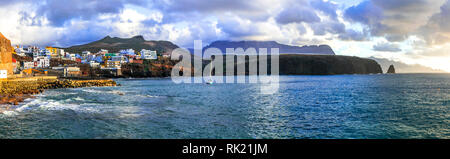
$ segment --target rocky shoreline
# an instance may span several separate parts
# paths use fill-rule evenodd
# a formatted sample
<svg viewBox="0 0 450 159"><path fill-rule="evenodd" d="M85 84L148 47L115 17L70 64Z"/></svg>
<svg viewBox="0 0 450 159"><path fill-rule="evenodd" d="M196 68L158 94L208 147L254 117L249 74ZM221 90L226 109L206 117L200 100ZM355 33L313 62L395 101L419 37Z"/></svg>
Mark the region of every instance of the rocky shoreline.
<svg viewBox="0 0 450 159"><path fill-rule="evenodd" d="M17 105L21 102L28 98L33 98L33 95L41 93L47 89L69 88L92 87L100 87L115 86L117 85L115 81L110 79L106 80L70 80L50 79L46 79L47 80L23 81L18 80L12 81L0 81L0 104Z"/></svg>

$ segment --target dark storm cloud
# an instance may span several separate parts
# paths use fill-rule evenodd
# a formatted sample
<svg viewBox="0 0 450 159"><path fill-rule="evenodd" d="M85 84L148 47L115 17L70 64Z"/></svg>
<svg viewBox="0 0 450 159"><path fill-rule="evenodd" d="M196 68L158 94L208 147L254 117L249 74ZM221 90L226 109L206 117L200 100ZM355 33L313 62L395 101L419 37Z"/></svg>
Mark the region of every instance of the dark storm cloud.
<svg viewBox="0 0 450 159"><path fill-rule="evenodd" d="M48 19L51 25L56 26L63 26L67 22L74 19L89 20L95 20L96 17L102 14L115 13L119 13L124 8L125 4L145 4L145 1L141 0L94 0L96 1L88 0L51 0L41 1L39 0L40 4L36 12L38 14L34 18L44 17ZM22 17L25 18L31 18L29 17Z"/></svg>

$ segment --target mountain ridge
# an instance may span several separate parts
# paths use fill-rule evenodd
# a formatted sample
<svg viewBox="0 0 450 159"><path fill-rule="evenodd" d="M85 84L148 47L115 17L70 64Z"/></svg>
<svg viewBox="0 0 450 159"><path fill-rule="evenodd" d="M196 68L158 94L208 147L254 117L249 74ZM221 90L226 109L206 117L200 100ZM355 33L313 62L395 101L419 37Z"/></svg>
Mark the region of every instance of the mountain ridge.
<svg viewBox="0 0 450 159"><path fill-rule="evenodd" d="M300 54L323 55L335 55L335 54L332 48L328 45L307 45L299 47L300 46L295 46L283 44L281 44L275 41L239 41L221 40L217 40L219 41L215 41L208 45L203 48L203 50L205 50L209 48L216 48L221 49L222 53L226 53L226 48L242 48L245 50L249 48L254 48L258 50L260 48L269 48L268 52L270 52L270 48L279 48L279 53L282 54Z"/></svg>
<svg viewBox="0 0 450 159"><path fill-rule="evenodd" d="M86 51L97 52L101 49L106 49L112 52L118 52L123 49L128 49L132 48L136 51L140 51L142 49L146 49L155 50L159 53L168 54L166 53L171 53L175 49L180 47L176 45L169 41L158 40L152 40L148 41L141 35L137 35L130 38L126 38L112 37L108 35L103 38L102 39L85 44L72 46L64 49L68 52L77 53L81 53L82 51Z"/></svg>

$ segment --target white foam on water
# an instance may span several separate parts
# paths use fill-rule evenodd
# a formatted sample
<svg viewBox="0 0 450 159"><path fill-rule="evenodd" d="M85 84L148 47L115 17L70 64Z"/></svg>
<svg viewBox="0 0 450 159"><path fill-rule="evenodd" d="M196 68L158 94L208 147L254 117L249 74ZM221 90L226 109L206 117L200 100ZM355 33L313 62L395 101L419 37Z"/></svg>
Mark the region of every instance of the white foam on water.
<svg viewBox="0 0 450 159"><path fill-rule="evenodd" d="M74 104L61 103L57 101L51 100L47 100L49 101L45 101L41 102L38 108L44 110L52 110L50 111L59 110L72 110L78 112L98 112L99 110L92 107L85 106Z"/></svg>
<svg viewBox="0 0 450 159"><path fill-rule="evenodd" d="M90 93L98 93L105 94L103 93L114 94L123 95L127 93L129 93L129 91L125 91L111 90L105 90L89 89L82 89L82 91Z"/></svg>
<svg viewBox="0 0 450 159"><path fill-rule="evenodd" d="M146 98L160 98L164 96L149 95L137 95L135 96Z"/></svg>
<svg viewBox="0 0 450 159"><path fill-rule="evenodd" d="M0 116L5 117L12 117L17 115L20 114L15 111L7 110L9 111L4 111L0 114L3 114Z"/></svg>
<svg viewBox="0 0 450 159"><path fill-rule="evenodd" d="M82 89L82 91L90 93L105 93L105 91L103 91L92 89Z"/></svg>
<svg viewBox="0 0 450 159"><path fill-rule="evenodd" d="M51 111L60 110L72 110L78 112L99 112L99 109L90 105L69 104L62 101L48 100L41 98L36 98L32 100L23 105L21 105L15 109L13 110L16 112L22 112L26 110L33 109L47 110Z"/></svg>
<svg viewBox="0 0 450 159"><path fill-rule="evenodd" d="M77 102L81 101L85 101L86 100L80 97L76 97L74 98L69 98L65 100L66 102L77 101Z"/></svg>

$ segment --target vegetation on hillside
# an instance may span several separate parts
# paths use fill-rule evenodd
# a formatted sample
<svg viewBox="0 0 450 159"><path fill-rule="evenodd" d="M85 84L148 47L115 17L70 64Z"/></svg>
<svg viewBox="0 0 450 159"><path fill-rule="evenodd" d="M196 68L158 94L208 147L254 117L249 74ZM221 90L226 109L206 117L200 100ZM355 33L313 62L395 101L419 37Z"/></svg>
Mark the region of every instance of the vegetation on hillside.
<svg viewBox="0 0 450 159"><path fill-rule="evenodd" d="M141 36L137 36L130 38L120 38L116 37L112 38L109 35L101 40L82 45L74 46L65 49L66 52L75 53L80 53L84 51L89 51L94 53L100 51L100 49L105 49L111 52L118 52L125 49L134 49L135 51L139 51L143 49L156 50L159 55L162 53L170 53L174 49L178 48L178 46L168 41L147 41Z"/></svg>

